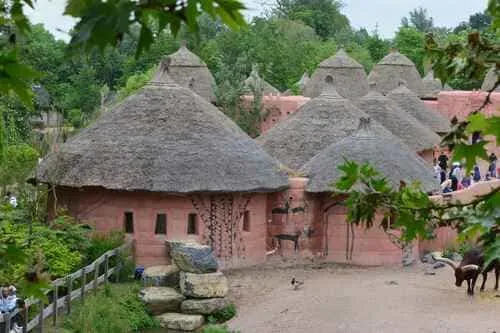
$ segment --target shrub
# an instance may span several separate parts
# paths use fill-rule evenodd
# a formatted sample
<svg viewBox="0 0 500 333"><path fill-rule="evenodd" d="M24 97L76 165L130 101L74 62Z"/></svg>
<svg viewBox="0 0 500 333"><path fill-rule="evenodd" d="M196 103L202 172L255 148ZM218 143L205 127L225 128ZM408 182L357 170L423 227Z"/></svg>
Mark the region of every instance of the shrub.
<svg viewBox="0 0 500 333"><path fill-rule="evenodd" d="M235 316L237 312L236 308L232 303L224 308L213 313L207 317L207 321L211 324L222 323L227 321L231 319Z"/></svg>
<svg viewBox="0 0 500 333"><path fill-rule="evenodd" d="M76 333L127 333L137 331L148 328L155 328L159 326L158 322L148 314L144 305L137 296L139 290L139 286L135 284L117 284L113 285L109 285L98 293L98 295L86 298L84 303L76 305L70 314L65 320L63 326L66 331Z"/></svg>
<svg viewBox="0 0 500 333"><path fill-rule="evenodd" d="M103 234L97 233L93 233L90 238L90 242L89 246L85 249L84 254L86 262L89 263L99 257L106 252L122 245L124 242L125 237L123 232L113 231L108 233Z"/></svg>
<svg viewBox="0 0 500 333"><path fill-rule="evenodd" d="M213 325L212 324L205 326L201 331L201 333L240 333L237 331L232 331L225 325Z"/></svg>

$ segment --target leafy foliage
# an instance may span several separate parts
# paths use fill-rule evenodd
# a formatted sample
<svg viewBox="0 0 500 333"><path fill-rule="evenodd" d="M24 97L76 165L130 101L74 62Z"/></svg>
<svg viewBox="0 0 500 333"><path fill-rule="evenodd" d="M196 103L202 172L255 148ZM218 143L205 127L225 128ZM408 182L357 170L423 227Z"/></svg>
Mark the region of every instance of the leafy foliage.
<svg viewBox="0 0 500 333"><path fill-rule="evenodd" d="M233 331L229 329L226 325L216 325L211 324L204 326L201 331L201 333L239 333L239 331Z"/></svg>
<svg viewBox="0 0 500 333"><path fill-rule="evenodd" d="M237 313L236 307L232 304L230 304L224 308L215 312L211 314L207 317L207 322L211 324L223 323L233 318Z"/></svg>

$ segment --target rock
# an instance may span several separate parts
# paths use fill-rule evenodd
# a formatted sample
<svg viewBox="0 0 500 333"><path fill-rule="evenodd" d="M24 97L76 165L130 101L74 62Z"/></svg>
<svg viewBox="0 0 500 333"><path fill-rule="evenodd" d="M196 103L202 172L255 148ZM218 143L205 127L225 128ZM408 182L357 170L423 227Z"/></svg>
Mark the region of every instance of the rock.
<svg viewBox="0 0 500 333"><path fill-rule="evenodd" d="M429 253L425 254L422 258L421 261L424 263L434 264L436 262L433 257L433 253Z"/></svg>
<svg viewBox="0 0 500 333"><path fill-rule="evenodd" d="M423 274L426 275L436 275L436 272L428 271L427 271Z"/></svg>
<svg viewBox="0 0 500 333"><path fill-rule="evenodd" d="M166 313L155 317L159 321L161 327L173 330L188 331L193 331L201 327L204 323L204 317L201 315L186 314L176 313Z"/></svg>
<svg viewBox="0 0 500 333"><path fill-rule="evenodd" d="M202 274L197 274L185 272L180 272L180 285L181 291L186 297L201 298L219 298L226 297L229 290L227 278L221 272Z"/></svg>
<svg viewBox="0 0 500 333"><path fill-rule="evenodd" d="M182 271L194 273L207 273L216 272L218 267L217 261L210 246L197 244L192 242L172 241L167 241L170 247L170 254L173 260L178 267Z"/></svg>
<svg viewBox="0 0 500 333"><path fill-rule="evenodd" d="M438 262L434 264L433 267L434 269L438 269L446 266L445 265L445 264L441 262Z"/></svg>
<svg viewBox="0 0 500 333"><path fill-rule="evenodd" d="M146 303L147 307L151 312L154 315L162 314L169 311L179 311L182 302L186 298L176 290L172 288L166 287L147 287L140 291L139 297L142 301Z"/></svg>
<svg viewBox="0 0 500 333"><path fill-rule="evenodd" d="M155 266L146 268L143 274L143 280L145 286L157 286L178 287L179 283L179 269L176 264L167 265Z"/></svg>
<svg viewBox="0 0 500 333"><path fill-rule="evenodd" d="M404 247L403 250L402 263L405 267L413 265L413 264L415 261L414 257L413 256L413 247L410 243L410 245Z"/></svg>
<svg viewBox="0 0 500 333"><path fill-rule="evenodd" d="M396 281L392 280L390 281L386 281L385 284L388 285L398 285L400 284Z"/></svg>
<svg viewBox="0 0 500 333"><path fill-rule="evenodd" d="M191 314L202 314L206 315L211 314L215 312L224 308L230 304L229 300L226 298L212 298L208 299L189 299L182 302L181 307L181 312Z"/></svg>
<svg viewBox="0 0 500 333"><path fill-rule="evenodd" d="M450 259L458 263L462 261L463 260L463 256L460 254L456 252L452 253L452 254Z"/></svg>

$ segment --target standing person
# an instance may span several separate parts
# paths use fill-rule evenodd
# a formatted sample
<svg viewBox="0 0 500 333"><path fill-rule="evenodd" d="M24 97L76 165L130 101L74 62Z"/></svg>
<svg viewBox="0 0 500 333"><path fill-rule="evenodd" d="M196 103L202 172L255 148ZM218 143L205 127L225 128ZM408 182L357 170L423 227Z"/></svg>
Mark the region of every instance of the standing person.
<svg viewBox="0 0 500 333"><path fill-rule="evenodd" d="M7 192L6 197L8 202L12 207L16 208L17 206L17 199L11 192Z"/></svg>
<svg viewBox="0 0 500 333"><path fill-rule="evenodd" d="M446 171L447 170L447 166L448 158L442 151L441 153L438 157L439 165L440 166L442 170Z"/></svg>
<svg viewBox="0 0 500 333"><path fill-rule="evenodd" d="M442 178L442 170L440 166L436 163L434 167L435 174L435 178L437 179L439 185L441 185L443 181Z"/></svg>
<svg viewBox="0 0 500 333"><path fill-rule="evenodd" d="M489 156L490 165L489 166L489 173L492 178L496 178L496 166L497 158L496 154L492 152Z"/></svg>
<svg viewBox="0 0 500 333"><path fill-rule="evenodd" d="M473 179L474 183L476 183L480 181L481 181L481 176L479 166L475 165L473 171Z"/></svg>

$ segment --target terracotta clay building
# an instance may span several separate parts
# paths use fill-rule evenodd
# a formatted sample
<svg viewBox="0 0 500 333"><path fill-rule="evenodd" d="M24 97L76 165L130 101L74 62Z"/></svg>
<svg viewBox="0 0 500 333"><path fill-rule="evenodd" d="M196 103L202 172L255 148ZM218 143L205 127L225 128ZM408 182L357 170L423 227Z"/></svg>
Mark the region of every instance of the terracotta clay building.
<svg viewBox="0 0 500 333"><path fill-rule="evenodd" d="M241 265L259 262L265 259L267 227L266 223L267 193L279 191L287 187L288 182L277 161L271 157L232 121L207 101L191 91L176 84L168 77L169 63L163 61L153 80L144 88L104 114L91 126L83 130L45 158L37 168L36 181L53 185L55 190L50 192L49 209L54 215L54 207L65 207L73 216L94 226L98 231L123 230L135 241L136 263L148 265L168 262L165 239L192 239L211 244L223 265Z"/></svg>

